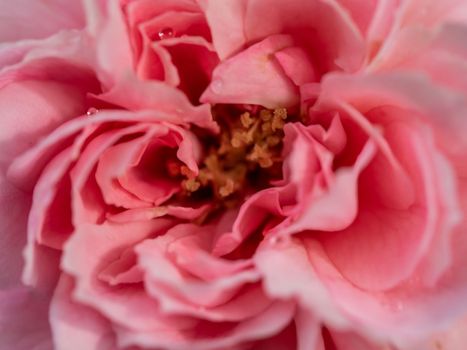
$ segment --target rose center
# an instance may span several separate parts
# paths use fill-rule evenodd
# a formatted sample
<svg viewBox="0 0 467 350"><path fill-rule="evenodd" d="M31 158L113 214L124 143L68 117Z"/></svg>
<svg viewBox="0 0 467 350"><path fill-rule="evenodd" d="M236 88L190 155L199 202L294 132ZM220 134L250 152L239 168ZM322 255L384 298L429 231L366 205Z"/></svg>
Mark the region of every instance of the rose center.
<svg viewBox="0 0 467 350"><path fill-rule="evenodd" d="M280 178L282 170L282 159L281 155L284 135L283 128L286 122L290 119L285 108L279 108L272 110L255 108L250 111L243 111L233 110L227 106L215 106L213 110L213 114L221 129L220 133L214 137L203 135L198 135L206 147L204 159L201 164L197 175L192 172L185 166L177 168L176 164L168 164L169 174L181 176L182 195L189 197L204 196L214 197L216 201L224 206L230 207L248 194L253 193L268 186L272 180Z"/></svg>

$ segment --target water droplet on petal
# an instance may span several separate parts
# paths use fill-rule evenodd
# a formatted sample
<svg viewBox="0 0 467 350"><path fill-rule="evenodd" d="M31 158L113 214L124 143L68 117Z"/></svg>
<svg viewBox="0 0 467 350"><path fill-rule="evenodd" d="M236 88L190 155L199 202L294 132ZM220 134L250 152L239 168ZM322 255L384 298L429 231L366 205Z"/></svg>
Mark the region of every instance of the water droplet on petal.
<svg viewBox="0 0 467 350"><path fill-rule="evenodd" d="M98 113L98 109L97 109L93 107L91 107L91 109L90 107L86 113L87 116L90 116L95 114Z"/></svg>
<svg viewBox="0 0 467 350"><path fill-rule="evenodd" d="M211 89L214 93L218 94L222 92L223 86L223 81L220 79L216 79L212 81L211 85Z"/></svg>
<svg viewBox="0 0 467 350"><path fill-rule="evenodd" d="M172 28L168 27L164 28L163 28L158 32L158 36L160 40L165 40L163 39L171 38L174 36L174 32Z"/></svg>
<svg viewBox="0 0 467 350"><path fill-rule="evenodd" d="M275 246L285 244L288 242L288 238L283 236L276 236L278 235L271 237L269 243L270 241L270 244Z"/></svg>

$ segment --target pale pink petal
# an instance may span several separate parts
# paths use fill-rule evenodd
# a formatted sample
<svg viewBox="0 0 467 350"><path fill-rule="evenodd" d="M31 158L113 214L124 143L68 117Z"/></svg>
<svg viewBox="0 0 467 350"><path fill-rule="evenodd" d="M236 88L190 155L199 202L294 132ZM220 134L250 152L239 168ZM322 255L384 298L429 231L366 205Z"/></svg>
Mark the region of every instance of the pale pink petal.
<svg viewBox="0 0 467 350"><path fill-rule="evenodd" d="M31 2L27 0L10 1L6 0L0 1L0 42L11 41L16 41L26 39L35 39L44 38L63 30L67 29L82 28L84 25L83 9L80 1L70 3L65 0L55 0L44 2Z"/></svg>
<svg viewBox="0 0 467 350"><path fill-rule="evenodd" d="M275 56L285 73L293 82L297 87L306 83L310 83L318 80L318 76L313 66L311 57L309 57L305 50L298 47L289 47L275 53Z"/></svg>
<svg viewBox="0 0 467 350"><path fill-rule="evenodd" d="M1 75L0 86L5 86L5 85L18 80L40 79L71 83L75 88L86 86L88 91L95 91L99 88L95 78L90 70L92 64L91 45L85 33L78 31L64 31L56 34L46 39L38 40L27 40L5 44L0 46L0 71ZM67 74L63 74L64 69L67 69Z"/></svg>
<svg viewBox="0 0 467 350"><path fill-rule="evenodd" d="M272 36L254 45L238 54L223 62L214 70L212 81L210 85L201 98L201 102L219 103L258 104L269 108L282 107L286 107L294 105L298 102L298 92L294 85L278 66L278 62L272 57L276 52L291 46L293 42L290 36ZM249 77L244 79L238 79L238 77Z"/></svg>
<svg viewBox="0 0 467 350"><path fill-rule="evenodd" d="M95 311L86 306L75 302L72 297L74 283L71 277L63 274L56 288L51 304L49 318L53 336L53 342L56 349L70 350L78 348L93 350L108 350L115 349L115 341L112 329L108 321Z"/></svg>
<svg viewBox="0 0 467 350"><path fill-rule="evenodd" d="M269 295L277 298L286 299L295 299L319 318L338 327L349 326L348 322L337 306L336 300L329 294L310 261L308 253L306 249L297 238L290 239L283 238L279 240L271 239L260 246L257 251L254 257L255 265L261 272L264 279L263 283L266 290ZM284 276L287 276L287 283L284 283Z"/></svg>
<svg viewBox="0 0 467 350"><path fill-rule="evenodd" d="M436 350L440 349L443 350L463 350L465 346L466 342L467 331L467 319L465 316L451 324L444 330L440 332L437 332L427 339L412 346L402 348L401 350L417 350L423 348L423 349Z"/></svg>
<svg viewBox="0 0 467 350"><path fill-rule="evenodd" d="M438 83L463 92L467 86L466 72L467 68L465 62L467 58L467 45L464 39L467 34L467 30L463 26L449 25L445 25L439 30L433 33L426 29L409 27L397 33L387 42L380 55L371 63L367 69L372 72L379 71L387 71L395 69L406 69L412 71L419 71L427 74Z"/></svg>
<svg viewBox="0 0 467 350"><path fill-rule="evenodd" d="M204 105L193 107L185 95L180 91L161 82L153 81L148 81L142 82L132 75L127 75L120 81L116 83L115 87L108 92L98 97L108 102L117 104L128 109L137 111L141 110L154 109L171 115L174 121L178 120L177 124L184 123L192 123L197 125L214 131L218 130L217 124L213 120L209 105Z"/></svg>
<svg viewBox="0 0 467 350"><path fill-rule="evenodd" d="M459 223L459 211L454 188L453 175L449 165L434 147L429 135L411 130L408 126L393 120L385 129L386 137L392 146L394 152L410 175L413 185L403 180L399 181L381 161L373 163L369 168L369 173L362 176L362 188L360 192L360 212L354 224L347 229L334 235L323 235L323 241L327 252L342 274L351 281L363 288L374 289L383 289L393 287L412 274L423 256L428 252L427 263L432 268L425 271L424 280L433 282L450 264L449 243L452 228ZM382 185L372 179L379 179L378 174L384 174L392 186ZM404 198L404 194L415 191L415 197ZM404 115L397 111L397 117ZM394 193L402 193L394 198ZM429 243L435 240L435 244Z"/></svg>
<svg viewBox="0 0 467 350"><path fill-rule="evenodd" d="M0 133L0 146L2 150L0 158L0 165L5 166L17 155L34 145L37 140L67 120L84 113L84 95L80 88L51 81L20 81L8 85L0 90L0 107L2 111L2 127Z"/></svg>
<svg viewBox="0 0 467 350"><path fill-rule="evenodd" d="M8 176L22 187L30 189L34 184L43 168L51 158L62 150L68 140L78 134L80 135L76 138L84 142L94 131L96 124L104 124L108 122L148 123L157 123L165 121L176 124L186 124L179 115L169 114L165 112L144 110L146 111L131 112L122 110L102 110L91 118L87 116L82 116L66 123L58 127L54 130L45 138L40 141L35 147L31 148L15 160L8 170ZM212 123L210 112L207 113ZM205 106L209 110L209 106Z"/></svg>
<svg viewBox="0 0 467 350"><path fill-rule="evenodd" d="M296 0L285 2L278 0L239 1L235 0L220 1L210 0L202 0L201 5L205 13L212 32L213 42L220 57L224 59L241 49L246 45L276 34L290 34L303 45L314 52L314 58L323 71L335 68L336 66L352 71L358 68L362 63L364 51L364 43L357 27L348 14L337 2L333 1Z"/></svg>
<svg viewBox="0 0 467 350"><path fill-rule="evenodd" d="M245 15L248 1L244 0L234 1L230 0L224 1L201 0L200 4L204 11L212 33L214 45L219 56L222 60L236 52L248 41L244 31L244 24L243 19ZM227 19L224 22L221 18Z"/></svg>
<svg viewBox="0 0 467 350"><path fill-rule="evenodd" d="M391 341L402 348L429 336L434 332L447 327L453 319L466 313L462 301L467 290L465 283L465 275L463 271L459 271L451 275L446 275L436 288L427 287L422 283L415 276L400 287L386 293L372 293L364 291L352 284L341 275L330 262L326 254L315 240L305 241L308 254L310 266L317 271L318 277L328 290L334 301L352 322L352 329L373 339L379 339L383 342ZM465 260L465 243L462 249L462 260ZM456 264L461 262L456 260Z"/></svg>
<svg viewBox="0 0 467 350"><path fill-rule="evenodd" d="M94 36L97 43L95 54L97 66L96 69L100 79L106 89L112 88L114 84L127 74L133 71L134 65L128 32L121 6L118 2L113 1L102 3L95 1L85 1L89 29Z"/></svg>
<svg viewBox="0 0 467 350"><path fill-rule="evenodd" d="M385 42L385 40L390 33L394 26L401 1L402 0L378 0L376 3L376 7L368 27L366 35L367 41L367 60L371 60L374 56L378 54L381 47Z"/></svg>
<svg viewBox="0 0 467 350"><path fill-rule="evenodd" d="M295 320L297 336L297 350L307 350L311 349L315 350L319 350L320 333L321 327L319 320L309 311L302 308L298 308L295 316Z"/></svg>
<svg viewBox="0 0 467 350"><path fill-rule="evenodd" d="M448 0L444 1L432 0L410 0L408 1L402 2L400 12L397 19L397 26L400 27L410 26L415 24L419 26L430 27L432 28L442 24L442 23L457 22L465 24L467 20L467 4L462 0Z"/></svg>

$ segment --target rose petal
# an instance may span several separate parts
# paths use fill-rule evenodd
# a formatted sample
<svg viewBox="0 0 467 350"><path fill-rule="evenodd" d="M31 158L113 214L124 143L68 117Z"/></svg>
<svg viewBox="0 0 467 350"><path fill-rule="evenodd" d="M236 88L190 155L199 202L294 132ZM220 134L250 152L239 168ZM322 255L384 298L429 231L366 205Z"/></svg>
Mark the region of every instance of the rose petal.
<svg viewBox="0 0 467 350"><path fill-rule="evenodd" d="M281 36L272 36L254 45L235 56L223 62L217 66L213 73L212 82L201 98L201 102L219 103L258 104L270 108L294 106L298 101L298 96L296 88L293 84L278 67L277 63L272 56L274 53L292 45L292 41L290 37L285 35ZM238 77L249 77L245 79L238 79Z"/></svg>
<svg viewBox="0 0 467 350"><path fill-rule="evenodd" d="M47 318L50 299L48 295L43 295L37 291L33 291L24 287L19 287L14 289L0 290L0 348L6 349L29 350L27 349L47 350L52 348L50 331Z"/></svg>
<svg viewBox="0 0 467 350"><path fill-rule="evenodd" d="M71 4L65 0L53 0L46 3L40 2L31 3L26 0L20 0L15 2L5 1L0 1L0 13L2 13L2 17L0 21L0 42L11 41L16 41L26 39L44 38L64 29L82 28L84 25L84 19L82 6L80 2L75 2Z"/></svg>
<svg viewBox="0 0 467 350"><path fill-rule="evenodd" d="M92 350L109 350L115 348L115 342L113 333L108 321L95 311L83 305L81 305L73 301L72 296L74 283L70 276L63 274L61 277L56 289L51 304L49 317L52 330L54 347L58 349L72 349L77 347Z"/></svg>
<svg viewBox="0 0 467 350"><path fill-rule="evenodd" d="M295 308L292 303L282 302L277 302L273 304L264 312L243 322L230 324L201 323L194 329L181 330L177 331L172 329L163 328L155 332L148 332L120 330L118 332L120 346L138 345L144 347L167 347L177 349L184 349L188 348L198 350L224 349L233 347L238 344L249 341L268 337L279 332L288 325L294 314Z"/></svg>
<svg viewBox="0 0 467 350"><path fill-rule="evenodd" d="M98 279L98 275L105 266L119 258L120 252L124 249L132 246L152 234L163 232L172 225L172 221L160 219L150 221L115 225L111 223L96 225L83 224L77 228L74 234L65 246L62 261L62 269L76 278L76 287L73 295L74 299L99 311L112 321L132 329L145 330L156 329L164 325L172 328L176 324L183 328L181 320L162 315L156 302L148 296L145 290L139 285L122 288L109 286Z"/></svg>

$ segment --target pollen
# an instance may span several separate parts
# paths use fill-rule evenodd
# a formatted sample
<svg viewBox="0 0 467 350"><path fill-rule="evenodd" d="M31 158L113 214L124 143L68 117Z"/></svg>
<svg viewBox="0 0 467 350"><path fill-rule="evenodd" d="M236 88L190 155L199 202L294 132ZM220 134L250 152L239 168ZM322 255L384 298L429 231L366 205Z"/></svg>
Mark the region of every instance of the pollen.
<svg viewBox="0 0 467 350"><path fill-rule="evenodd" d="M177 167L173 165L168 165L169 173L182 175L183 179L181 183L182 188L187 196L192 196L201 191L208 191L219 201L231 202L232 198L239 196L248 189L255 190L252 185L273 177L273 169L282 164L281 152L284 134L283 129L289 118L286 108L278 108L273 110L261 109L254 112L245 111L232 116L232 112L221 108L214 108L213 113L221 128L220 133L207 149L205 158L201 164L199 171L196 175L185 166Z"/></svg>

